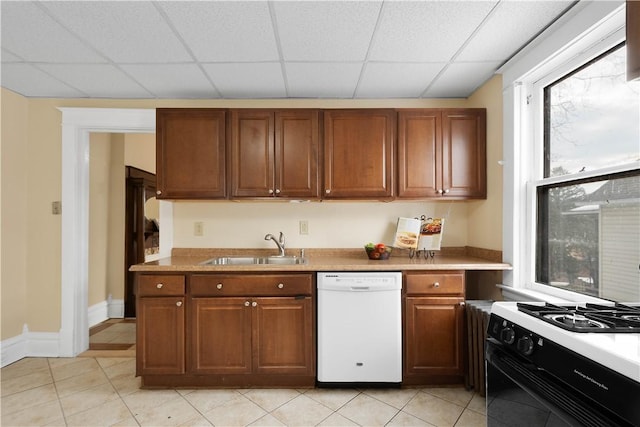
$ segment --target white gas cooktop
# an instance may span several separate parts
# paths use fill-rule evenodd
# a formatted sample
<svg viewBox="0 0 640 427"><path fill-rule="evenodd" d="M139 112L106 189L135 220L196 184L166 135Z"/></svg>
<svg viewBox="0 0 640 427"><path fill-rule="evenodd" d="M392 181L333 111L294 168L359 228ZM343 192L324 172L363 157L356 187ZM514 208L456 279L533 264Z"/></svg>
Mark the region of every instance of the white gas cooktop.
<svg viewBox="0 0 640 427"><path fill-rule="evenodd" d="M493 304L491 312L540 336L567 348L640 383L640 333L592 332L575 332L567 330L537 318L519 310L516 302L497 302ZM541 306L545 303L526 303Z"/></svg>

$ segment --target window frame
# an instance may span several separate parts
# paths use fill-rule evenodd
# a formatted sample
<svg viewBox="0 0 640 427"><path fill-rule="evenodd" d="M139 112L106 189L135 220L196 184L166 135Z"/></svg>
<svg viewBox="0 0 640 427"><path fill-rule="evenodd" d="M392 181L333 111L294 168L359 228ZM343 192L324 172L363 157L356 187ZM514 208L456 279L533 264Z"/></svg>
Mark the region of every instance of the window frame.
<svg viewBox="0 0 640 427"><path fill-rule="evenodd" d="M504 161L503 214L504 221L503 246L504 260L512 264L513 270L504 274L502 292L505 299L523 300L578 301L601 301L601 299L536 282L537 188L578 179L584 179L634 170L640 167L640 161L566 176L544 178L544 87L567 75L625 40L625 13L624 2L595 2L588 4L578 4L554 24L536 41L499 70L503 75L503 149Z"/></svg>

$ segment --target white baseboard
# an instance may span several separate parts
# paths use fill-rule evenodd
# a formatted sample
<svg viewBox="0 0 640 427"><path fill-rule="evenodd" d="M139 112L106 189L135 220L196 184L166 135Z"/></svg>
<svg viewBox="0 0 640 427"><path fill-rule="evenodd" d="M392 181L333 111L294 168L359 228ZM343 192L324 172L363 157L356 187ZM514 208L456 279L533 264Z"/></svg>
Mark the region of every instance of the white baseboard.
<svg viewBox="0 0 640 427"><path fill-rule="evenodd" d="M110 318L124 318L124 300L120 299L112 299L111 296L106 300L93 305L88 308L88 322L90 328Z"/></svg>
<svg viewBox="0 0 640 427"><path fill-rule="evenodd" d="M1 348L0 355L0 366L3 367L15 362L26 357L59 357L60 352L59 343L59 334L47 332L29 332L25 324L22 334L2 341L0 344Z"/></svg>

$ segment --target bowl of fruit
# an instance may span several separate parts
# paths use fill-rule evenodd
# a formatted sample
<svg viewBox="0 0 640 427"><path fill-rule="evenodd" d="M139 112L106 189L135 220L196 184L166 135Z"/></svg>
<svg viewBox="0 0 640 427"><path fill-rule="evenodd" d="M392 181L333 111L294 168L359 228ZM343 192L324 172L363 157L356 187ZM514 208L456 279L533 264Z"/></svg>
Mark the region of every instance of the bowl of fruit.
<svg viewBox="0 0 640 427"><path fill-rule="evenodd" d="M382 243L375 244L369 243L365 246L365 250L367 254L369 259L374 260L385 260L389 258L391 254L392 248Z"/></svg>

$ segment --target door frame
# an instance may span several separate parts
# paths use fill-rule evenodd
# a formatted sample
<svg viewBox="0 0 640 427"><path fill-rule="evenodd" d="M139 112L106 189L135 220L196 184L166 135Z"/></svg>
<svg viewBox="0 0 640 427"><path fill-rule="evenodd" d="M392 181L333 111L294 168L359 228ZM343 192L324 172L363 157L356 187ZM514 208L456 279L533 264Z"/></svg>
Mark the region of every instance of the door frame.
<svg viewBox="0 0 640 427"><path fill-rule="evenodd" d="M88 282L89 260L88 254L89 226L89 138L91 132L116 133L155 133L155 109L68 108L60 108L62 119L62 199L63 213L61 217L61 328L59 334L59 357L73 357L89 348L88 303ZM169 256L173 238L171 202L160 202L160 217L163 224L163 233L161 233L160 252L161 256Z"/></svg>

